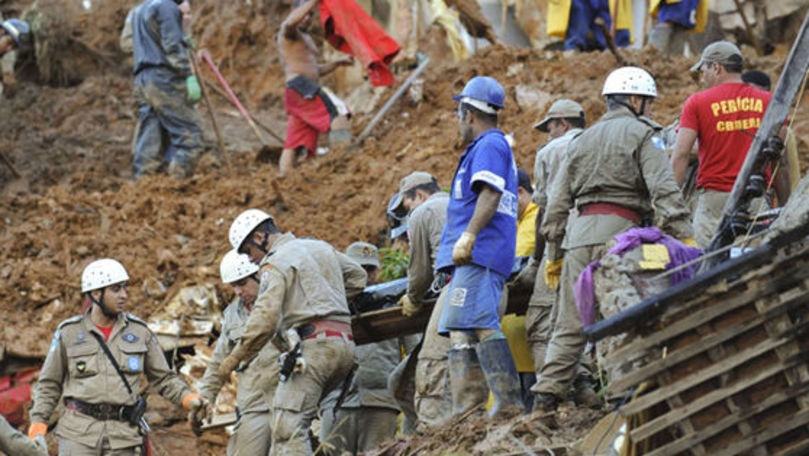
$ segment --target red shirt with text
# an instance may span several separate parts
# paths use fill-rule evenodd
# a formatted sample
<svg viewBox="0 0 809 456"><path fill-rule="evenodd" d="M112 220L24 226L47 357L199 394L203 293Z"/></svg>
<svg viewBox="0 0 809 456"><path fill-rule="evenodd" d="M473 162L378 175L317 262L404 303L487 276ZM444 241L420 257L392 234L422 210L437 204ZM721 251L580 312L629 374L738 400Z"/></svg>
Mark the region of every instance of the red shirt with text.
<svg viewBox="0 0 809 456"><path fill-rule="evenodd" d="M741 82L739 83L724 83L697 93L688 98L683 108L680 120L680 128L688 128L697 131L699 166L697 176L697 188L702 188L725 192L731 191L737 176L743 164L747 152L753 140L771 98L770 93Z"/></svg>

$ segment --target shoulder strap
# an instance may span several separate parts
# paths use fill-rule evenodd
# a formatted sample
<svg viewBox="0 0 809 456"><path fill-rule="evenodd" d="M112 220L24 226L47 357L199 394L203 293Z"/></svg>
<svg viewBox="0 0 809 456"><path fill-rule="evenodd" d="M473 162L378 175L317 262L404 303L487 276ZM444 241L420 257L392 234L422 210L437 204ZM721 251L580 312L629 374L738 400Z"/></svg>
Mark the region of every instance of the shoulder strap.
<svg viewBox="0 0 809 456"><path fill-rule="evenodd" d="M110 361L126 387L127 391L129 392L130 396L133 395L133 391L129 383L120 368L120 367L115 358L110 351L105 341L100 335L93 331L89 331L96 339L99 343L105 354Z"/></svg>

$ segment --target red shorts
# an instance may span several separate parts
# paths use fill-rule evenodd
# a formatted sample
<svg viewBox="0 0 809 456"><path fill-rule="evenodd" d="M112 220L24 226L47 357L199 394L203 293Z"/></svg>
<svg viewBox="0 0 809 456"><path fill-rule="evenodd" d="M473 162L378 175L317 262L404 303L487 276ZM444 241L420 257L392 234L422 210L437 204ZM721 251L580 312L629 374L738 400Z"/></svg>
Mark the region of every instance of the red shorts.
<svg viewBox="0 0 809 456"><path fill-rule="evenodd" d="M288 121L284 149L294 149L300 146L305 147L309 153L309 157L314 156L317 144L318 134L328 132L331 124L331 117L321 97L316 95L313 99L306 99L294 90L287 86L284 97L284 106L288 116Z"/></svg>

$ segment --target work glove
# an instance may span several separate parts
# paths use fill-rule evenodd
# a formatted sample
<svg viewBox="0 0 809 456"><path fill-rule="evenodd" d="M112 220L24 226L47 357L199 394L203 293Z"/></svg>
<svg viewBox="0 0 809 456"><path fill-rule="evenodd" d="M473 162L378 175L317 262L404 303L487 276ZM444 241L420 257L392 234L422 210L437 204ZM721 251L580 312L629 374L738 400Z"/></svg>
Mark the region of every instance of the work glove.
<svg viewBox="0 0 809 456"><path fill-rule="evenodd" d="M47 424L40 422L32 422L29 427L28 433L28 437L32 440L36 440L37 437L40 436L44 437L47 432Z"/></svg>
<svg viewBox="0 0 809 456"><path fill-rule="evenodd" d="M195 75L191 75L186 78L187 98L190 103L195 103L199 101L201 97L201 89L199 85L197 77Z"/></svg>
<svg viewBox="0 0 809 456"><path fill-rule="evenodd" d="M401 297L398 303L401 308L402 314L408 317L412 316L416 314L421 310L420 307L416 306L412 301L406 293L405 295Z"/></svg>
<svg viewBox="0 0 809 456"><path fill-rule="evenodd" d="M461 266L469 264L472 262L472 252L476 237L474 234L464 231L456 242L453 248L452 255L453 263L457 266Z"/></svg>
<svg viewBox="0 0 809 456"><path fill-rule="evenodd" d="M190 35L184 35L184 40L189 48L193 51L196 50L197 43L196 42L194 38Z"/></svg>
<svg viewBox="0 0 809 456"><path fill-rule="evenodd" d="M186 396L183 401L184 407L189 411L188 416L188 420L195 435L199 436L202 432L201 428L205 420L210 418L212 415L212 407L209 401L198 394L193 393Z"/></svg>
<svg viewBox="0 0 809 456"><path fill-rule="evenodd" d="M546 284L550 289L554 291L558 289L561 273L563 263L563 259L556 260L547 260L545 264L545 270L544 275Z"/></svg>
<svg viewBox="0 0 809 456"><path fill-rule="evenodd" d="M687 238L680 241L687 246L695 248L698 248L695 238L691 237L689 238Z"/></svg>

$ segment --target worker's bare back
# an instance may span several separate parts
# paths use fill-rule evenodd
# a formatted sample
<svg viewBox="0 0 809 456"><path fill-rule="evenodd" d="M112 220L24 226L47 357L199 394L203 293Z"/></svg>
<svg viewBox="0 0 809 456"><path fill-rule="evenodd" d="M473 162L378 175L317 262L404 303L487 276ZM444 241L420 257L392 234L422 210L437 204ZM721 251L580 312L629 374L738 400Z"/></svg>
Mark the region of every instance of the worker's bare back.
<svg viewBox="0 0 809 456"><path fill-rule="evenodd" d="M299 75L304 75L317 81L319 77L319 67L317 61L318 48L309 34L301 30L303 27L289 23L295 13L294 11L282 26L278 36L278 44L285 74L285 81L289 81ZM304 19L302 25L308 25L309 20Z"/></svg>

